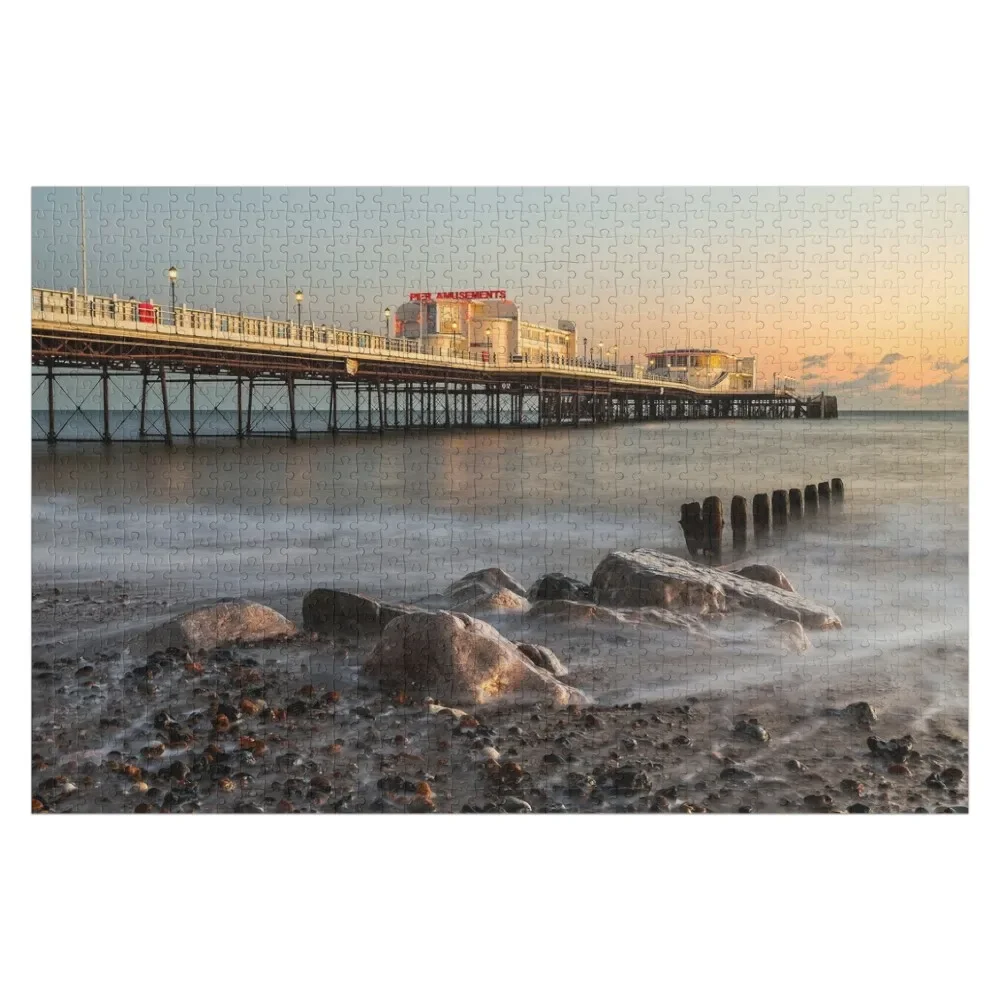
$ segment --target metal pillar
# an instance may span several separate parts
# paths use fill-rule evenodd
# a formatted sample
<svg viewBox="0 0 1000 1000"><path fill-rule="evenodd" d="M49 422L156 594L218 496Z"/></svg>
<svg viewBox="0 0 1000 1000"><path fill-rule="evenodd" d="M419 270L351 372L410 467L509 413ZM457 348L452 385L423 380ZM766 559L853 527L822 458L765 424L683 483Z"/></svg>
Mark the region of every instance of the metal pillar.
<svg viewBox="0 0 1000 1000"><path fill-rule="evenodd" d="M143 367L142 372L142 382L140 404L140 419L139 434L140 440L146 436L146 408L147 398L148 376L147 368Z"/></svg>
<svg viewBox="0 0 1000 1000"><path fill-rule="evenodd" d="M195 414L195 377L193 371L189 375L189 438L194 439L196 435Z"/></svg>
<svg viewBox="0 0 1000 1000"><path fill-rule="evenodd" d="M111 442L109 405L109 376L107 364L102 365L102 391L103 413L103 430L102 441L107 444Z"/></svg>
<svg viewBox="0 0 1000 1000"><path fill-rule="evenodd" d="M294 376L289 376L287 380L287 387L289 404L290 424L290 437L294 440L297 436L295 405L295 393Z"/></svg>
<svg viewBox="0 0 1000 1000"><path fill-rule="evenodd" d="M242 388L242 376L237 376L236 382L237 396L237 435L238 439L242 439L244 435L243 426Z"/></svg>
<svg viewBox="0 0 1000 1000"><path fill-rule="evenodd" d="M173 442L170 420L165 367L160 364L160 375L161 395L163 407L164 423L164 434L166 443L170 446Z"/></svg>
<svg viewBox="0 0 1000 1000"><path fill-rule="evenodd" d="M384 433L385 425L385 406L383 394L383 384L381 379L377 379L375 385L378 408L378 432L380 435Z"/></svg>
<svg viewBox="0 0 1000 1000"><path fill-rule="evenodd" d="M337 384L335 379L331 379L331 388L329 409L328 418L328 430L332 433L336 433L337 429Z"/></svg>
<svg viewBox="0 0 1000 1000"><path fill-rule="evenodd" d="M248 395L246 419L246 428L245 432L247 437L251 436L252 422L252 408L254 381L254 377L250 376L248 380Z"/></svg>
<svg viewBox="0 0 1000 1000"><path fill-rule="evenodd" d="M50 361L47 366L48 400L48 432L47 439L49 444L54 444L56 440L55 418L54 405L54 379L53 366Z"/></svg>

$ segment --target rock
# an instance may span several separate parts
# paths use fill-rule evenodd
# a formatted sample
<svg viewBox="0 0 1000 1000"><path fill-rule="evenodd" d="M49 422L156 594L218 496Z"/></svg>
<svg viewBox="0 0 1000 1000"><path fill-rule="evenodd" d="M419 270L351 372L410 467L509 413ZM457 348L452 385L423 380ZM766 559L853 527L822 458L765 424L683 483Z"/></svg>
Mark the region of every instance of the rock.
<svg viewBox="0 0 1000 1000"><path fill-rule="evenodd" d="M766 729L758 723L758 719L753 718L743 721L737 721L734 726L734 732L747 738L757 742L768 742L770 739L770 735Z"/></svg>
<svg viewBox="0 0 1000 1000"><path fill-rule="evenodd" d="M562 623L584 623L621 624L624 620L620 614L609 609L600 607L595 604L559 599L557 600L543 600L533 606L526 617L530 619L541 618L549 618Z"/></svg>
<svg viewBox="0 0 1000 1000"><path fill-rule="evenodd" d="M784 652L789 653L805 653L812 647L812 643L804 631L802 625L797 621L781 620L763 630L767 633L770 644Z"/></svg>
<svg viewBox="0 0 1000 1000"><path fill-rule="evenodd" d="M511 591L521 597L527 597L526 591L521 585L500 568L492 567L470 572L446 589L445 595L456 601L464 601L486 593L503 589Z"/></svg>
<svg viewBox="0 0 1000 1000"><path fill-rule="evenodd" d="M552 600L593 601L593 589L589 584L564 575L560 573L550 573L542 577L533 584L529 590L527 596L531 601Z"/></svg>
<svg viewBox="0 0 1000 1000"><path fill-rule="evenodd" d="M737 574L751 580L768 584L790 592L794 592L794 588L782 572L775 567L765 564L752 564L737 570Z"/></svg>
<svg viewBox="0 0 1000 1000"><path fill-rule="evenodd" d="M307 631L323 634L344 634L353 636L378 634L390 620L405 610L382 604L378 601L355 592L318 588L306 594L303 600L302 611L304 624Z"/></svg>
<svg viewBox="0 0 1000 1000"><path fill-rule="evenodd" d="M912 737L908 734L900 738L887 740L882 740L875 736L868 737L867 744L872 754L876 756L886 757L901 763L906 760L913 745Z"/></svg>
<svg viewBox="0 0 1000 1000"><path fill-rule="evenodd" d="M501 611L528 611L531 606L527 599L506 588L479 595L455 605L451 611L474 615L487 612Z"/></svg>
<svg viewBox="0 0 1000 1000"><path fill-rule="evenodd" d="M869 805L862 803L853 803L847 807L847 813L863 814L870 813L871 809Z"/></svg>
<svg viewBox="0 0 1000 1000"><path fill-rule="evenodd" d="M829 716L846 718L861 725L872 725L878 721L878 717L875 711L869 703L861 701L850 704L842 709L828 709L825 714Z"/></svg>
<svg viewBox="0 0 1000 1000"><path fill-rule="evenodd" d="M569 671L548 647L522 642L518 642L516 647L536 666L547 671L556 677L563 677L568 675Z"/></svg>
<svg viewBox="0 0 1000 1000"><path fill-rule="evenodd" d="M682 558L648 549L637 549L630 552L615 551L605 556L594 572L592 582L598 603L619 607L638 607L649 606L680 610L687 608L701 615L727 612L741 607L763 613L772 617L800 622L807 629L841 628L841 621L832 610L795 593L730 572L694 564Z"/></svg>
<svg viewBox="0 0 1000 1000"><path fill-rule="evenodd" d="M221 601L210 606L194 610L150 631L145 637L147 648L175 647L188 650L211 649L217 646L244 645L288 638L296 633L295 625L276 611L259 603L243 600Z"/></svg>
<svg viewBox="0 0 1000 1000"><path fill-rule="evenodd" d="M583 693L560 682L550 672L538 668L524 653L487 623L464 614L440 611L436 612L417 612L396 618L387 625L376 648L363 664L363 673L378 683L383 690L394 695L401 692L416 698L430 697L443 704L482 704L504 699L529 702L544 701L558 705L585 704L589 701Z"/></svg>

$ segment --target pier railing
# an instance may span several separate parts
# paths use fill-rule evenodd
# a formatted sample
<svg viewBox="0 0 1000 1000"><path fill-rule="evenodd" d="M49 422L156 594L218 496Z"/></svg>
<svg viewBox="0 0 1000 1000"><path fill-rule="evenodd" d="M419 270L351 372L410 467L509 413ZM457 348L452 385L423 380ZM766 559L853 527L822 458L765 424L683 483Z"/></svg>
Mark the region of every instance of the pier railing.
<svg viewBox="0 0 1000 1000"><path fill-rule="evenodd" d="M297 322L179 306L174 309L152 302L37 288L32 289L32 317L46 323L125 331L160 339L210 341L231 345L267 345L273 349L303 350L321 355L357 355L383 359L404 360L408 358L431 364L490 372L539 372L586 371L619 384L651 384L696 395L738 394L724 385L724 378L709 388L700 388L652 374L623 374L612 364L549 354L529 361L499 360L490 352L424 348L415 340L344 329L329 325ZM761 390L749 390L745 394L761 395ZM780 392L768 395L793 395Z"/></svg>

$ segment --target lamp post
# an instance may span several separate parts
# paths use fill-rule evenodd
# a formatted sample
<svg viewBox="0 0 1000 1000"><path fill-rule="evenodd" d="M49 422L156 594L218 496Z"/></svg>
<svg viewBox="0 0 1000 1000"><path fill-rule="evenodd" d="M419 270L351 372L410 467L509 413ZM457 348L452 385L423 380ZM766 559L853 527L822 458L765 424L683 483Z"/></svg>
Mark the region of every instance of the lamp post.
<svg viewBox="0 0 1000 1000"><path fill-rule="evenodd" d="M389 330L389 326L391 314L391 311L389 307L386 307L384 311L384 315L386 330L386 338L389 339L390 334Z"/></svg>
<svg viewBox="0 0 1000 1000"><path fill-rule="evenodd" d="M297 304L297 321L301 334L302 320L302 304L304 296L302 290L298 289L294 293Z"/></svg>
<svg viewBox="0 0 1000 1000"><path fill-rule="evenodd" d="M583 339L583 359L585 363L587 359L587 350L588 340L585 336Z"/></svg>
<svg viewBox="0 0 1000 1000"><path fill-rule="evenodd" d="M175 265L171 265L167 272L170 284L171 306L171 321L176 326L176 282L178 275L178 270Z"/></svg>

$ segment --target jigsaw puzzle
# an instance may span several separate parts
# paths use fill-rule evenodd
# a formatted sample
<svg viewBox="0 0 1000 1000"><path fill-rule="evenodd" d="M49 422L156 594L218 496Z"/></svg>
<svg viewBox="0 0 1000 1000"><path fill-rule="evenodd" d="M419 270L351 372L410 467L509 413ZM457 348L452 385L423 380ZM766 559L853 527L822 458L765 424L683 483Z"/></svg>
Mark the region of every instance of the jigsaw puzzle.
<svg viewBox="0 0 1000 1000"><path fill-rule="evenodd" d="M966 812L968 808L967 570L968 192L965 188L309 188L35 188L32 227L32 810L37 813Z"/></svg>

